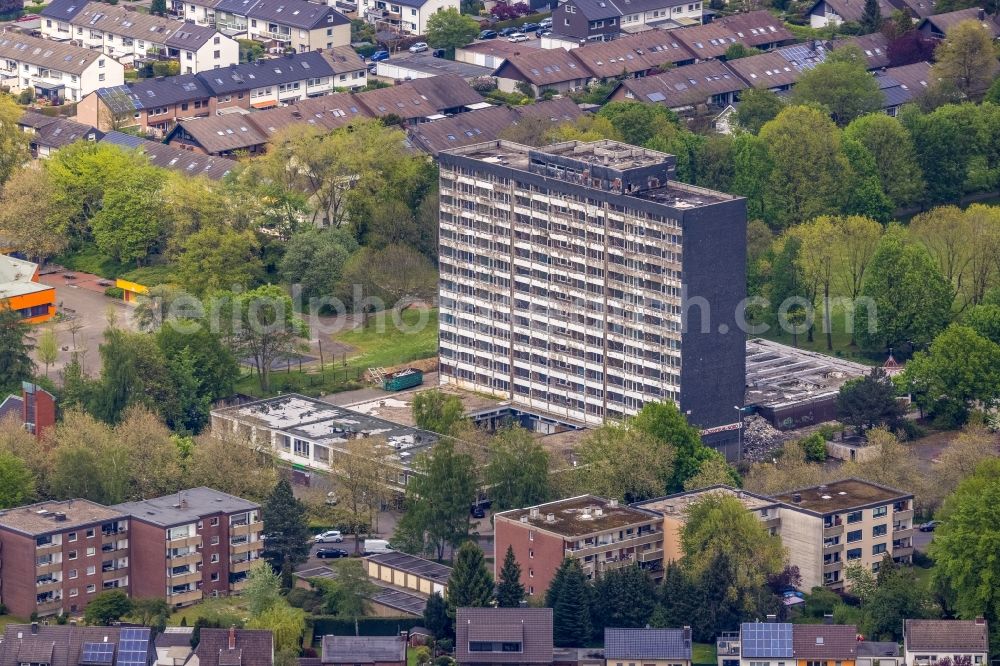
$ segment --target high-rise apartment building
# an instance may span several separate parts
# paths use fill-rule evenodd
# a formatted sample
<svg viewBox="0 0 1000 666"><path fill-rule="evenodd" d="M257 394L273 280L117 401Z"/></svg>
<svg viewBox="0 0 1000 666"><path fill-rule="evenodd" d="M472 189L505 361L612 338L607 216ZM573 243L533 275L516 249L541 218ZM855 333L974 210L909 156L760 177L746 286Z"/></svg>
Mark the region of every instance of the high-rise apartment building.
<svg viewBox="0 0 1000 666"><path fill-rule="evenodd" d="M735 455L739 419L735 407L742 406L745 380L745 338L738 309L745 296L745 199L676 182L674 156L613 141L559 143L539 149L503 141L492 141L440 154L440 381L508 399L517 407L582 424L597 424L636 413L646 403L673 400L706 435L706 441Z"/></svg>
<svg viewBox="0 0 1000 666"><path fill-rule="evenodd" d="M25 617L32 615L45 616L82 612L87 603L102 591L119 588L127 592L129 584L129 558L128 517L124 512L85 500L77 499L42 503L0 511L0 602L14 615Z"/></svg>

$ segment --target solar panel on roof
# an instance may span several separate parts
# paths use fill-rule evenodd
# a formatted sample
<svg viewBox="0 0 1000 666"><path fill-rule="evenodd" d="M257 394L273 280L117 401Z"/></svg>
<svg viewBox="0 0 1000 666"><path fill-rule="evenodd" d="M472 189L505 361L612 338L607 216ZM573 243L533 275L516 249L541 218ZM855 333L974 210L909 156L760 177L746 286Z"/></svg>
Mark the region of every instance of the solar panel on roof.
<svg viewBox="0 0 1000 666"><path fill-rule="evenodd" d="M647 95L648 100L654 102L661 102L666 100L665 95L660 92L654 92Z"/></svg>
<svg viewBox="0 0 1000 666"><path fill-rule="evenodd" d="M81 663L91 665L109 665L113 663L113 659L115 643L103 643L85 642L83 646L81 658Z"/></svg>
<svg viewBox="0 0 1000 666"><path fill-rule="evenodd" d="M149 661L149 644L151 633L149 628L141 627L127 627L120 630L119 654L116 662L116 666L146 666Z"/></svg>

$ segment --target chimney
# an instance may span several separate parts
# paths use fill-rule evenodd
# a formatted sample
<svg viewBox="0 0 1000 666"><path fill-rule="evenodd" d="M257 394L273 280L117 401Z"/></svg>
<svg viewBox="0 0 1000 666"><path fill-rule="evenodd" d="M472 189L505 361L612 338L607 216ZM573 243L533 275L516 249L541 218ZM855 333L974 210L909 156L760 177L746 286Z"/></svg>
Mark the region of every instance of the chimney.
<svg viewBox="0 0 1000 666"><path fill-rule="evenodd" d="M546 522L550 523L554 523L555 521L555 517L553 513L548 513L546 516Z"/></svg>
<svg viewBox="0 0 1000 666"><path fill-rule="evenodd" d="M769 623L776 623L777 619L776 615L774 614L768 614L766 617L766 621Z"/></svg>
<svg viewBox="0 0 1000 666"><path fill-rule="evenodd" d="M229 630L228 637L228 649L231 651L236 649L236 631L235 626L231 626Z"/></svg>
<svg viewBox="0 0 1000 666"><path fill-rule="evenodd" d="M823 623L823 624L828 625L833 625L834 623L834 616L831 614L824 614Z"/></svg>
<svg viewBox="0 0 1000 666"><path fill-rule="evenodd" d="M792 498L794 503L798 503L802 501L802 497L800 493L794 493Z"/></svg>
<svg viewBox="0 0 1000 666"><path fill-rule="evenodd" d="M31 634L33 635L37 635L38 633L39 627L39 623L36 621L31 623Z"/></svg>
<svg viewBox="0 0 1000 666"><path fill-rule="evenodd" d="M539 515L539 509L536 507L530 509L529 513L531 518L537 518Z"/></svg>
<svg viewBox="0 0 1000 666"><path fill-rule="evenodd" d="M594 515L598 517L602 516L603 514L603 508L597 506L594 510Z"/></svg>
<svg viewBox="0 0 1000 666"><path fill-rule="evenodd" d="M684 625L682 629L683 633L683 640L686 645L690 645L692 641L692 630L691 626Z"/></svg>
<svg viewBox="0 0 1000 666"><path fill-rule="evenodd" d="M984 21L985 19L985 10L983 9L979 9L977 13L977 17L979 21Z"/></svg>
<svg viewBox="0 0 1000 666"><path fill-rule="evenodd" d="M981 616L976 616L975 621L976 625L986 625L986 622L985 617Z"/></svg>
<svg viewBox="0 0 1000 666"><path fill-rule="evenodd" d="M618 500L614 498L613 498L609 500L608 504L609 508L616 508L618 505Z"/></svg>

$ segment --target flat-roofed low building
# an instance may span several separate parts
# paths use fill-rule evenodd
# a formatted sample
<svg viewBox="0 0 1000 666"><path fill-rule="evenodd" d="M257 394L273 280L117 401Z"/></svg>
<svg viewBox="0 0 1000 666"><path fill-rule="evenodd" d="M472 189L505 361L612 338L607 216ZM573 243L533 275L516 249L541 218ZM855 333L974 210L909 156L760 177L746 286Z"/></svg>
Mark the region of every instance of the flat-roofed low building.
<svg viewBox="0 0 1000 666"><path fill-rule="evenodd" d="M7 255L0 255L0 307L14 311L27 323L42 323L51 319L55 314L55 288L39 282L39 269L37 264Z"/></svg>
<svg viewBox="0 0 1000 666"><path fill-rule="evenodd" d="M402 552L388 552L372 555L365 559L365 565L369 578L401 588L414 591L422 595L429 596L437 592L443 595L452 571L451 567Z"/></svg>
<svg viewBox="0 0 1000 666"><path fill-rule="evenodd" d="M97 594L110 589L129 590L129 520L127 514L112 507L106 507L87 500L74 499L46 502L0 511L0 548L3 554L3 565L0 569L0 600L13 615L22 617L80 613Z"/></svg>
<svg viewBox="0 0 1000 666"><path fill-rule="evenodd" d="M116 505L116 509L131 516L133 540L134 595L138 597L165 598L169 604L176 607L189 605L206 597L225 596L243 589L251 564L260 557L263 548L260 506L256 503L206 487L197 487L166 496Z"/></svg>
<svg viewBox="0 0 1000 666"><path fill-rule="evenodd" d="M595 578L607 571L637 563L654 574L660 570L663 556L662 520L658 514L621 504L617 501L587 494L531 507L495 513L495 553L505 553L510 546L521 567L521 582L529 596L544 594L561 563L566 557L578 559L587 578ZM494 574L498 576L503 556L494 559Z"/></svg>
<svg viewBox="0 0 1000 666"><path fill-rule="evenodd" d="M553 663L553 614L550 608L458 608L456 614L455 629L456 635L455 648L458 663L487 665L504 664L545 665Z"/></svg>

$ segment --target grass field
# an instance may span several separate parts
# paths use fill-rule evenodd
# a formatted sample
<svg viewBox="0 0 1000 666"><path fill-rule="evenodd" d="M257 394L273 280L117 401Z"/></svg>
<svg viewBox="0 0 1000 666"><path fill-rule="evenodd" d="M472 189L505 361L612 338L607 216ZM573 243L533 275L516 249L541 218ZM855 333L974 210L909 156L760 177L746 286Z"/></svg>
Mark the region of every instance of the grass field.
<svg viewBox="0 0 1000 666"><path fill-rule="evenodd" d="M237 391L260 397L266 397L282 392L295 392L314 396L359 388L364 385L363 374L368 367L388 367L403 364L411 361L433 357L437 354L438 314L436 309L422 311L410 308L401 315L402 327L394 325L389 314L383 319L374 316L363 328L343 332L333 336L333 341L352 346L354 353L348 353L346 365L339 361L334 365L328 362L322 374L319 369L287 372L279 371L272 372L270 391L265 395L260 389L256 376L245 375L236 385Z"/></svg>
<svg viewBox="0 0 1000 666"><path fill-rule="evenodd" d="M706 665L714 665L717 663L716 650L716 645L712 643L692 643L692 663L697 666Z"/></svg>
<svg viewBox="0 0 1000 666"><path fill-rule="evenodd" d="M186 620L186 626L194 626L195 621L201 616L234 615L245 618L249 616L249 612L246 600L239 597L229 597L209 598L193 605L179 610L172 614L168 622L169 626L180 626L183 620Z"/></svg>
<svg viewBox="0 0 1000 666"><path fill-rule="evenodd" d="M817 317L812 342L808 342L808 334L798 335L797 341L798 348L844 358L860 363L871 365L879 361L865 355L855 346L850 346L851 336L846 327L844 314L842 310L834 309L831 315L831 324L833 351L827 350L826 335L823 331L822 310L817 311ZM791 346L793 342L793 335L773 328L758 336L763 338Z"/></svg>

